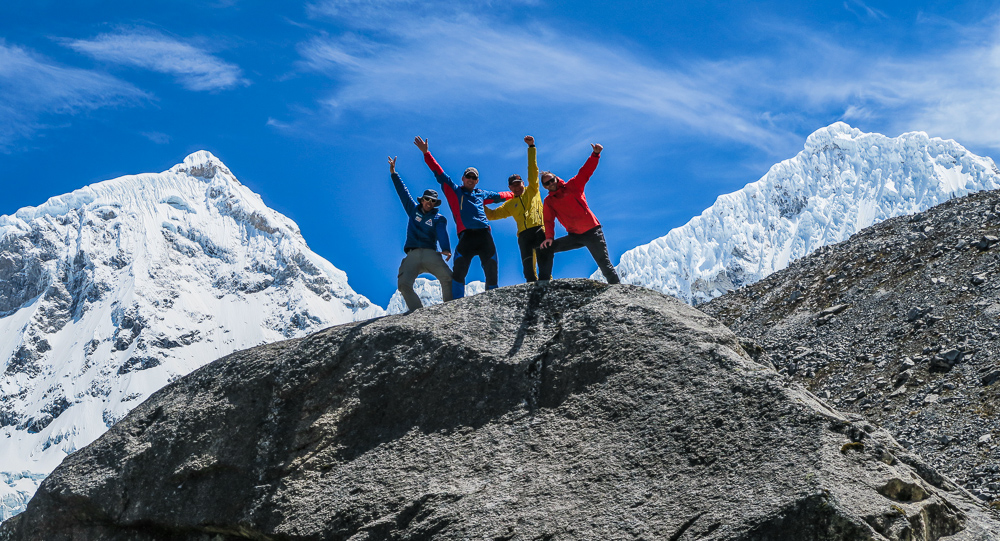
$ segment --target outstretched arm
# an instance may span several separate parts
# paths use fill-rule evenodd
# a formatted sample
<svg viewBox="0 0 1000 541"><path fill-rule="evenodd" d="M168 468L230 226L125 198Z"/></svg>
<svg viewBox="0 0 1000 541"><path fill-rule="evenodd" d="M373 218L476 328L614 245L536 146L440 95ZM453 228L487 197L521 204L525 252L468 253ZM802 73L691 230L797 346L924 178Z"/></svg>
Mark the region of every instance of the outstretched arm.
<svg viewBox="0 0 1000 541"><path fill-rule="evenodd" d="M484 205L484 210L487 218L492 221L503 219L512 216L509 206L510 205L504 204L494 209L488 206Z"/></svg>
<svg viewBox="0 0 1000 541"><path fill-rule="evenodd" d="M450 177L444 173L443 169L436 161L429 151L429 141L418 136L414 138L414 143L423 154L425 162L434 175L438 182L444 187L450 187L455 193L459 193L460 186L454 183Z"/></svg>
<svg viewBox="0 0 1000 541"><path fill-rule="evenodd" d="M396 157L390 157L388 160L390 168L390 174L398 196L407 214L411 213L416 208L416 203L403 183L400 177L395 171Z"/></svg>
<svg viewBox="0 0 1000 541"><path fill-rule="evenodd" d="M490 204L499 202L509 200L515 197L513 192L509 191L499 192L495 192L486 190L482 190L484 193L484 198L483 200L484 204Z"/></svg>

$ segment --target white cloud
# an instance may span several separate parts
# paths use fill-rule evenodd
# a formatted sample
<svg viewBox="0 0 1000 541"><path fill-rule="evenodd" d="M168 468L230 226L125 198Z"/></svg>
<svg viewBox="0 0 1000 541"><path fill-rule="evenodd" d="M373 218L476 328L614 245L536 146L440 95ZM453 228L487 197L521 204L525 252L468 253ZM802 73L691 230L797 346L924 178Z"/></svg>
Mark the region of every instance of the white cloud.
<svg viewBox="0 0 1000 541"><path fill-rule="evenodd" d="M922 31L948 33L939 47L903 53L787 23L758 28L777 44L765 54L714 61L698 58L669 62L633 53L624 46L594 41L538 23L505 24L499 17L486 18L458 12L447 16L423 16L404 9L410 0L353 0L345 2L314 4L314 12L347 17L344 11L379 22L380 30L316 38L300 45L301 68L328 75L337 87L321 101L334 119L345 110L474 110L501 103L598 108L613 117L616 112L655 121L679 133L692 133L764 148L782 154L801 144L802 136L839 118L890 135L913 130L927 131L930 135L955 139L970 146L1000 148L1000 50L1000 33L995 19L965 27L924 21ZM886 16L861 2L852 0L845 4L874 19Z"/></svg>
<svg viewBox="0 0 1000 541"><path fill-rule="evenodd" d="M85 70L57 65L20 47L9 45L0 39L0 128L0 150L7 150L18 140L30 137L46 127L45 120L49 115L65 115L99 108L124 104L133 105L150 97L128 83L107 75Z"/></svg>
<svg viewBox="0 0 1000 541"><path fill-rule="evenodd" d="M844 2L844 8L850 12L863 20L866 19L877 22L889 17L882 11L871 7L859 0L849 0ZM855 11L857 7L859 11Z"/></svg>
<svg viewBox="0 0 1000 541"><path fill-rule="evenodd" d="M175 76L186 89L197 91L222 90L248 84L238 66L224 61L200 48L154 31L140 30L100 35L91 40L66 40L65 44L74 50L102 61L138 67Z"/></svg>
<svg viewBox="0 0 1000 541"><path fill-rule="evenodd" d="M727 86L717 86L748 67L744 63L706 63L693 70L664 67L620 49L561 34L542 26L528 28L499 25L466 14L450 19L392 20L392 38L381 43L352 35L316 38L299 47L304 68L329 74L340 83L339 89L324 102L333 109L395 107L412 109L423 104L436 103L452 106L489 102L536 103L577 106L582 105L621 110L678 123L692 130L758 145L771 145L780 135L759 126L741 106L736 96L726 95Z"/></svg>

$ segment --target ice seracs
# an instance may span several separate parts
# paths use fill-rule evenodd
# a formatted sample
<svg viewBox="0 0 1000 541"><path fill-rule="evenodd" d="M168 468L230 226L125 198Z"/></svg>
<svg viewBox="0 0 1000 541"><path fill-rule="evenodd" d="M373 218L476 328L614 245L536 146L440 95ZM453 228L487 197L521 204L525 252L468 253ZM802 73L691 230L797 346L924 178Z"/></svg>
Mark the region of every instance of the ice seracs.
<svg viewBox="0 0 1000 541"><path fill-rule="evenodd" d="M349 288L346 274L308 248L295 222L267 207L259 196L238 182L227 167L211 153L200 150L165 172L127 176L94 184L0 218L0 520L20 511L39 483L70 452L89 443L164 384L230 352L265 343L307 334L328 326L383 315L383 310Z"/></svg>
<svg viewBox="0 0 1000 541"><path fill-rule="evenodd" d="M697 305L731 290L757 281L821 247L842 241L860 230L888 218L922 211L955 197L1000 187L1000 171L992 160L972 154L955 141L932 138L922 132L907 133L895 138L875 133L864 133L839 121L808 136L803 152L774 166L762 178L733 193L720 196L712 206L682 226L653 241L624 253L617 268L623 283L647 286ZM602 280L598 272L591 277Z"/></svg>

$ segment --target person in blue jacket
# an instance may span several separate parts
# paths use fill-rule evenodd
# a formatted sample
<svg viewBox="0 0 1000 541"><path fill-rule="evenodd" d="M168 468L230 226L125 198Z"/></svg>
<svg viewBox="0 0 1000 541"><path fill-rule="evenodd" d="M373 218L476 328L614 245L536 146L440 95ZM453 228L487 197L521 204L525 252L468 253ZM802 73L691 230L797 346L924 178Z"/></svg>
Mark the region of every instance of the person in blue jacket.
<svg viewBox="0 0 1000 541"><path fill-rule="evenodd" d="M473 258L478 256L483 269L486 290L498 288L498 262L495 244L484 208L484 203L492 203L509 200L515 196L512 191L500 192L487 191L477 188L479 180L478 170L471 166L464 171L461 184L454 182L444 171L429 151L428 141L417 136L413 142L423 153L425 162L433 173L440 184L451 209L455 221L459 240L455 252L452 280L453 298L462 298L465 293L465 284L469 267Z"/></svg>
<svg viewBox="0 0 1000 541"><path fill-rule="evenodd" d="M418 201L414 201L395 169L396 157L390 157L388 161L392 180L398 196L408 216L407 234L403 250L406 254L399 268L397 286L410 312L422 307L422 302L413 289L413 284L418 275L425 272L433 275L441 283L443 301L447 302L453 299L451 283L452 273L445 261L452 257L446 217L437 212L441 202L435 190L427 189ZM442 251L436 251L439 243Z"/></svg>

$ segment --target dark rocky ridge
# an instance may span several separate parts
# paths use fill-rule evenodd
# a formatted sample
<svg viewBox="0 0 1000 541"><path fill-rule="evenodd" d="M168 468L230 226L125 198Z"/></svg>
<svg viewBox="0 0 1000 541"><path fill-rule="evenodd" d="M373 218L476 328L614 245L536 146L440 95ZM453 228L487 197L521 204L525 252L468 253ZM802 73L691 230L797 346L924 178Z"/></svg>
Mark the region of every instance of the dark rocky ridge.
<svg viewBox="0 0 1000 541"><path fill-rule="evenodd" d="M1000 193L982 192L940 205L922 213L892 219L863 230L843 243L827 247L756 283L698 307L728 325L733 331L759 343L776 367L844 411L861 413L893 434L895 438L995 508L1000 508L1000 429L997 412L1000 401L1000 249L996 238L1000 232Z"/></svg>
<svg viewBox="0 0 1000 541"><path fill-rule="evenodd" d="M659 293L631 286L608 286L585 280L559 280L546 285L518 285L400 316L334 327L308 337L242 351L216 361L156 393L92 445L69 456L42 485L25 513L0 525L0 541L123 540L516 539L822 540L999 539L1000 524L968 495L860 417L846 418L773 370L753 361L730 331L705 314Z"/></svg>

